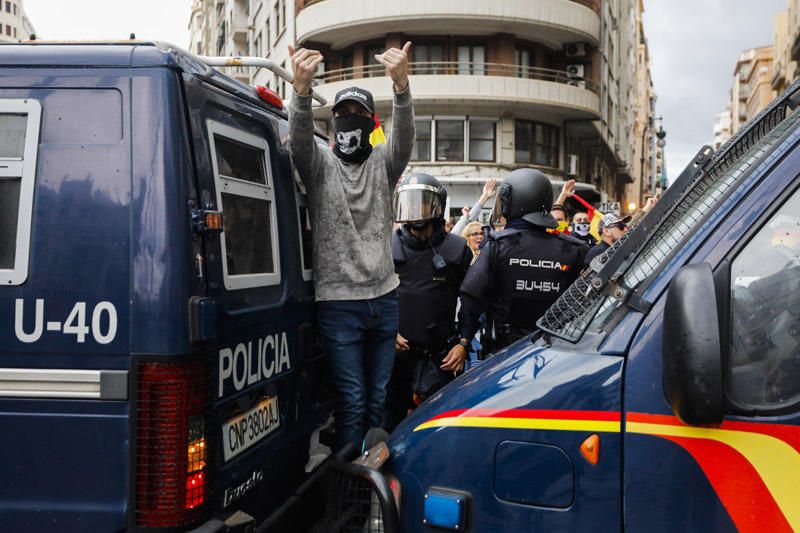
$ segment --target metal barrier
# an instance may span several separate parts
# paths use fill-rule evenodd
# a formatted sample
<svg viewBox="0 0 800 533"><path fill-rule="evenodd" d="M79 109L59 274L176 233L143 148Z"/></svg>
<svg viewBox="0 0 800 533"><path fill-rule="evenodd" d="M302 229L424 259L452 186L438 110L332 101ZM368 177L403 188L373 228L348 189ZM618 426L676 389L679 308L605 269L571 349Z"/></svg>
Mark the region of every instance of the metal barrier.
<svg viewBox="0 0 800 533"><path fill-rule="evenodd" d="M398 509L388 482L378 471L368 467L350 463L338 462L331 465L329 472L328 488L326 498L326 508L323 531L333 533L396 533L400 532Z"/></svg>

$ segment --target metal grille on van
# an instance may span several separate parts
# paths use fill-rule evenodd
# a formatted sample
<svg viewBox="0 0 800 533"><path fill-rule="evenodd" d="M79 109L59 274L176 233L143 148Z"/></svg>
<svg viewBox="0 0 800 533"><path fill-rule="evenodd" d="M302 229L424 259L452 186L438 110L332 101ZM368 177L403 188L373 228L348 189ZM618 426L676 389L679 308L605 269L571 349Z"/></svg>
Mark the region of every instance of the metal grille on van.
<svg viewBox="0 0 800 533"><path fill-rule="evenodd" d="M595 320L595 316L607 317L624 301L639 309L646 309L647 302L637 300L642 289L641 285L680 249L681 245L699 226L759 161L769 153L777 139L789 125L778 128L787 116L800 102L800 79L785 91L709 158L710 148L706 146L681 174L650 213L603 254L596 259L538 321L537 326L546 333L576 343Z"/></svg>
<svg viewBox="0 0 800 533"><path fill-rule="evenodd" d="M156 362L143 362L138 365L138 389L136 405L136 481L135 522L139 527L171 527L191 524L201 519L209 507L209 491L208 466L210 459L208 438L211 387L208 362L193 361L176 363Z"/></svg>

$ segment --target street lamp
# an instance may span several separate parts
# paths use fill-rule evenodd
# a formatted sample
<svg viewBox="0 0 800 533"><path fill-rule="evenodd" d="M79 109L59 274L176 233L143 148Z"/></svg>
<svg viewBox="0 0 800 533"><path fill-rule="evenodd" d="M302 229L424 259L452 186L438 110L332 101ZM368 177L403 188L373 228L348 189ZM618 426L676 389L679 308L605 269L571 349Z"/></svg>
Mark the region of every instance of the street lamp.
<svg viewBox="0 0 800 533"><path fill-rule="evenodd" d="M663 148L664 147L666 143L665 139L666 135L666 132L661 125L659 125L659 129L656 133L657 139L658 139L656 144L659 148ZM660 116L659 119L661 118Z"/></svg>
<svg viewBox="0 0 800 533"><path fill-rule="evenodd" d="M663 148L666 143L665 139L666 133L661 124L663 117L661 116L654 117L650 116L642 132L640 163L640 189L639 200L642 206L644 203L644 194L643 187L645 180L649 175L645 165L645 141L647 132L653 127L657 120L659 123L659 128L656 134L658 147Z"/></svg>

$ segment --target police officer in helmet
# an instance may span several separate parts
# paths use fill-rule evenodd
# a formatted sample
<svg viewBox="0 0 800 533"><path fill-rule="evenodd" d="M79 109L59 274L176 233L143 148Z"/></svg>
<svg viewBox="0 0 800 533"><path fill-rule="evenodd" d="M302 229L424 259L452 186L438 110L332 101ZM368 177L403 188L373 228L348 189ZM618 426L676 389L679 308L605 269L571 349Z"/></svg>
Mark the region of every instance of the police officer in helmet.
<svg viewBox="0 0 800 533"><path fill-rule="evenodd" d="M397 338L395 363L387 394L384 422L385 429L392 430L415 405L414 396L423 399L453 378L456 372L463 369L466 351L453 349L457 342L455 317L459 288L473 258L464 238L445 231L444 211L447 195L445 188L433 177L427 174L418 173L404 177L395 189L393 200L395 222L401 223L402 227L394 231L392 238L392 255L400 284L397 290L399 298L399 332Z"/></svg>
<svg viewBox="0 0 800 533"><path fill-rule="evenodd" d="M545 230L556 228L557 224L551 213L553 192L550 180L540 171L532 169L519 169L510 173L499 188L497 198L501 212L507 221L504 229L490 235L477 261L470 270L461 288L462 320L460 326L460 338L471 338L479 328L479 316L486 311L488 322L482 340L485 353L497 350L532 332L538 319L578 276L588 249L584 243L568 235L549 233Z"/></svg>

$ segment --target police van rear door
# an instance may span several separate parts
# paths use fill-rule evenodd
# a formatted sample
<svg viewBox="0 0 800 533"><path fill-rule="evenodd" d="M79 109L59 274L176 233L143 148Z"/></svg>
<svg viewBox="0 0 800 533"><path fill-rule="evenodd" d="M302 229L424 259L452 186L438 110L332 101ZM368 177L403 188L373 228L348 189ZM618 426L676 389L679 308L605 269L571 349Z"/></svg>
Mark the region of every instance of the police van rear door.
<svg viewBox="0 0 800 533"><path fill-rule="evenodd" d="M301 240L310 236L299 229L298 194L287 149L281 143L278 124L286 119L258 105L190 75L184 77L197 174L199 210L222 212L224 231L204 233L204 269L209 293L217 309L213 388L215 429L213 481L216 512L227 514L238 508L259 519L274 511L300 482L307 457L309 434L324 415L324 407L315 400L313 365L319 361L313 348L313 298L308 267L304 268Z"/></svg>

